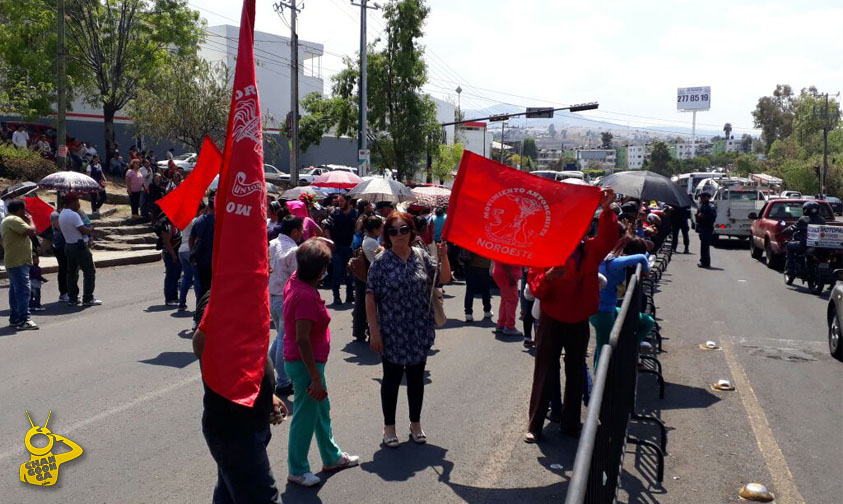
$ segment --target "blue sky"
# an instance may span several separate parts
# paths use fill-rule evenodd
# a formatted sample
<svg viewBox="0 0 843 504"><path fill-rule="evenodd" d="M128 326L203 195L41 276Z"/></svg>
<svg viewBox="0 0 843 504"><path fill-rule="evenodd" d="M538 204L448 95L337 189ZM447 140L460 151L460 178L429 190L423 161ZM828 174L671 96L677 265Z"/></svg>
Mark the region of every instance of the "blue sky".
<svg viewBox="0 0 843 504"><path fill-rule="evenodd" d="M478 109L506 103L526 106L559 105L599 100L601 108L585 115L630 126L690 126L691 116L676 111L676 87L712 86L712 109L697 116L698 128L719 130L726 121L731 122L737 135L752 128L751 112L759 96L771 93L777 83L790 83L796 90L814 84L822 91L843 92L843 32L838 25L843 18L843 1L782 2L778 1L593 0L585 1L553 0L429 0L430 11L423 41L426 47L430 81L425 90L440 98L456 97L455 88L461 86L463 109ZM326 52L322 62L325 80L342 66L341 55L354 55L359 47L359 9L346 0L307 0L299 18L299 39L323 43ZM241 3L236 0L188 0L211 24L239 24ZM256 30L289 36L289 29L272 9L272 0L258 0ZM379 11L369 11L369 41L383 30L383 20Z"/></svg>

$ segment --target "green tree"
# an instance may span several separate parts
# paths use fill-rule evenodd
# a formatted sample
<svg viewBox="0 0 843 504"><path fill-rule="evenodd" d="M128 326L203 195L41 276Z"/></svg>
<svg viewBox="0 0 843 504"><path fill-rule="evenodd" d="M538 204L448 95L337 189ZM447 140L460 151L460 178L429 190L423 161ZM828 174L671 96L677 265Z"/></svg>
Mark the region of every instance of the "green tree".
<svg viewBox="0 0 843 504"><path fill-rule="evenodd" d="M115 137L113 117L137 95L139 89L151 87L167 66L173 63L173 54L182 55L195 54L201 39L201 25L198 12L189 9L186 0L67 0L66 8L68 20L66 27L68 66L77 66L82 74L81 91L87 103L103 108L105 149L107 158L112 154Z"/></svg>
<svg viewBox="0 0 843 504"><path fill-rule="evenodd" d="M601 147L604 149L611 149L613 141L613 135L609 132L601 132Z"/></svg>
<svg viewBox="0 0 843 504"><path fill-rule="evenodd" d="M753 138L750 134L743 134L741 138L741 151L744 153L752 153Z"/></svg>
<svg viewBox="0 0 843 504"><path fill-rule="evenodd" d="M727 140L730 139L732 130L733 129L731 123L728 122L724 124L723 130L725 134L725 137Z"/></svg>
<svg viewBox="0 0 843 504"><path fill-rule="evenodd" d="M658 173L665 176L671 176L673 173L670 167L671 156L669 148L664 142L659 141L654 143L648 160L645 163L645 169Z"/></svg>
<svg viewBox="0 0 843 504"><path fill-rule="evenodd" d="M775 140L788 137L792 133L794 115L793 110L794 94L790 85L776 85L772 96L766 96L759 98L756 108L752 113L754 120L754 127L762 129L762 136L765 146L765 153L769 150Z"/></svg>
<svg viewBox="0 0 843 504"><path fill-rule="evenodd" d="M525 156L529 158L533 161L536 161L538 157L538 149L535 141L532 137L528 137L523 140L522 153Z"/></svg>
<svg viewBox="0 0 843 504"><path fill-rule="evenodd" d="M548 135L549 135L551 139L555 139L557 132L555 127L553 123L551 123L548 127Z"/></svg>
<svg viewBox="0 0 843 504"><path fill-rule="evenodd" d="M206 135L210 135L219 145L223 143L232 94L229 78L230 74L224 63L211 64L193 55L186 55L175 58L172 65L163 68L158 79L150 83L150 87L138 90L137 95L128 105L129 115L140 133L162 141L177 140L198 152Z"/></svg>
<svg viewBox="0 0 843 504"><path fill-rule="evenodd" d="M457 169L463 154L464 148L463 144L456 143L451 145L439 144L436 155L433 157L432 168L432 175L434 179L438 180L441 185L453 178L453 172Z"/></svg>

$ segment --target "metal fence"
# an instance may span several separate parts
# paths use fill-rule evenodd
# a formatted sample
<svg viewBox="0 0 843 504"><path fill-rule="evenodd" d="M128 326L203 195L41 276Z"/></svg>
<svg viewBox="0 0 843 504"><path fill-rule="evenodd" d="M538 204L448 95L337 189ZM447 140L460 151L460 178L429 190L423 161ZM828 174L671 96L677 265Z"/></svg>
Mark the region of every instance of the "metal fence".
<svg viewBox="0 0 843 504"><path fill-rule="evenodd" d="M640 265L629 279L621 308L612 330L609 343L602 347L586 421L582 430L565 504L610 503L615 502L621 475L626 442L652 447L658 458L658 480L662 482L664 469L663 457L667 439L663 424L655 417L636 415L635 410L637 379L639 368L639 318L641 313L649 311L650 302L645 300L645 284L653 280L643 280ZM654 423L661 429L661 447L649 441L628 436L629 419ZM646 297L651 297L652 290L648 289Z"/></svg>

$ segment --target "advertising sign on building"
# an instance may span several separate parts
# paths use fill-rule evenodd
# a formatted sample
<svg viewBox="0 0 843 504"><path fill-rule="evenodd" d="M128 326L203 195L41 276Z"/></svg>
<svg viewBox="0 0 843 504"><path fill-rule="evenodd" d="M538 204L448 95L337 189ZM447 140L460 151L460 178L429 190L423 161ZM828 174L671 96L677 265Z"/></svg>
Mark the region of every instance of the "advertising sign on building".
<svg viewBox="0 0 843 504"><path fill-rule="evenodd" d="M704 86L702 87L678 88L677 99L677 109L681 111L705 111L710 109L711 93L710 86Z"/></svg>

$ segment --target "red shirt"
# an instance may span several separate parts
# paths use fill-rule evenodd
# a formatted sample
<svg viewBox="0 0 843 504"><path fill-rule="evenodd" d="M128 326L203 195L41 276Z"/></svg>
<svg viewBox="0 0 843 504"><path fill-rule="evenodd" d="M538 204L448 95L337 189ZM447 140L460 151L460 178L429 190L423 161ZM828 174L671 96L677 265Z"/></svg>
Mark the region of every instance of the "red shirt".
<svg viewBox="0 0 843 504"><path fill-rule="evenodd" d="M618 239L617 216L611 211L603 211L599 217L597 237L589 238L569 257L564 266L564 273L561 277L550 280L546 280L546 270L531 268L528 274L528 282L530 289L541 302L540 307L544 314L560 322L567 323L578 323L586 320L598 311L599 297L598 268L606 256L616 244Z"/></svg>

